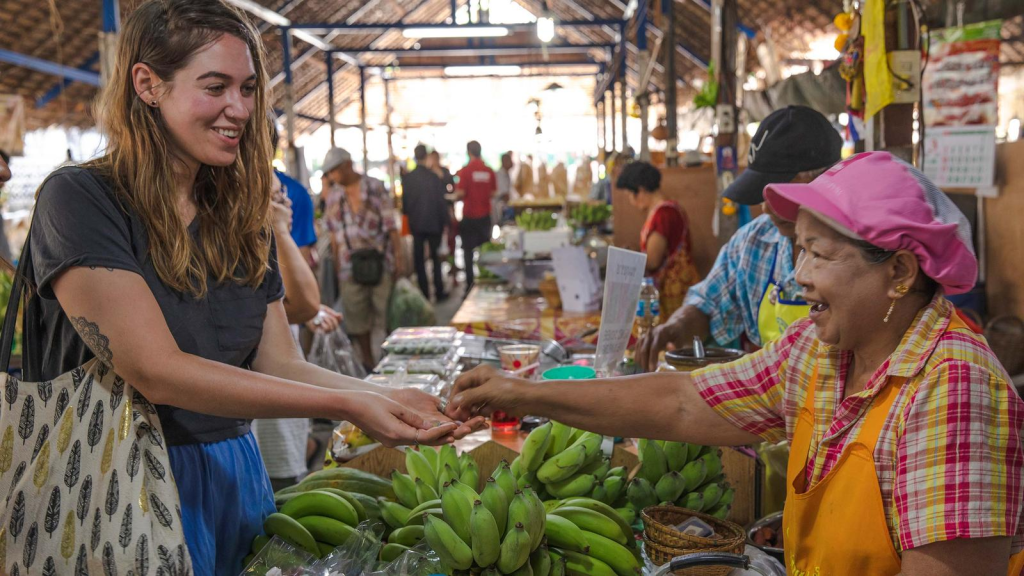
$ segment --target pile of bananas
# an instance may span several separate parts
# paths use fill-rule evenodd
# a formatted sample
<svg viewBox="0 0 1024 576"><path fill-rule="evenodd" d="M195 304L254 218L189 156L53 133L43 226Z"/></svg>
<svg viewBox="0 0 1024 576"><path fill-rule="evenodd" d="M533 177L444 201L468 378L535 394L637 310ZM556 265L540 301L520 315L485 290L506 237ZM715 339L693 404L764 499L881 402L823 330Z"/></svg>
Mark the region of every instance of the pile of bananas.
<svg viewBox="0 0 1024 576"><path fill-rule="evenodd" d="M641 439L638 444L638 454L642 463L638 472L628 486L626 494L631 508L638 512L647 507L662 504L671 504L692 510L705 512L717 518L725 519L729 513L734 496L734 490L725 481L722 473L721 450L693 444L645 440Z"/></svg>
<svg viewBox="0 0 1024 576"><path fill-rule="evenodd" d="M313 473L297 485L278 492L275 499L279 511L266 518L263 526L265 534L257 535L252 544L252 555L256 554L275 536L319 558L324 556L346 542L356 531L356 527L363 521L380 517L380 510L375 497L386 498L394 494L388 480L354 469L336 468ZM246 565L251 561L250 557L245 560Z"/></svg>
<svg viewBox="0 0 1024 576"><path fill-rule="evenodd" d="M545 502L547 512L545 533L551 556L551 576L558 574L598 576L635 576L641 572L639 552L630 525L611 506L590 498L570 498L565 500Z"/></svg>
<svg viewBox="0 0 1024 576"><path fill-rule="evenodd" d="M553 420L533 430L524 442L520 456L513 461L511 469L521 483L540 487L543 497L558 499L589 496L607 504L615 503L625 492L627 469L620 467L610 470L610 462L601 452L602 435L575 429Z"/></svg>
<svg viewBox="0 0 1024 576"><path fill-rule="evenodd" d="M586 227L601 224L607 221L610 217L612 213L612 207L605 203L597 204L583 203L575 206L570 212L570 218L576 227Z"/></svg>
<svg viewBox="0 0 1024 576"><path fill-rule="evenodd" d="M429 463L420 453L410 450L407 454L407 466L416 488L411 488L402 475L396 473L396 490L400 503L380 501L383 519L393 529L380 555L383 560L390 561L424 539L449 570L472 570L486 574L548 574L548 570L539 570L550 564L550 557L543 541L545 533L545 507L536 492L528 486L519 486L507 463L503 463L487 481L482 491L456 476L445 475L438 498L422 501L420 496L425 494L423 477L433 473ZM445 448L437 456L444 458Z"/></svg>
<svg viewBox="0 0 1024 576"><path fill-rule="evenodd" d="M538 210L528 209L517 215L515 219L517 226L524 231L545 231L553 229L557 224L557 216L553 211L547 210Z"/></svg>

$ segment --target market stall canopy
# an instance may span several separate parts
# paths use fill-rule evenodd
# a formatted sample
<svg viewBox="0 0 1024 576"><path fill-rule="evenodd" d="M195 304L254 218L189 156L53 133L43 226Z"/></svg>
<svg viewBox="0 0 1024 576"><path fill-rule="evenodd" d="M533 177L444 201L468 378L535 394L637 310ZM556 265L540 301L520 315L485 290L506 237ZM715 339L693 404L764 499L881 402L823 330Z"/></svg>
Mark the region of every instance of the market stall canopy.
<svg viewBox="0 0 1024 576"><path fill-rule="evenodd" d="M0 94L19 94L26 99L28 130L54 125L87 127L94 123L91 106L99 88L86 80L99 76L98 33L101 28L101 0L0 0ZM410 65L479 62L479 57L465 53L418 55L408 50L470 45L466 40L419 40L405 37L400 30L373 29L338 31L325 30L295 38L292 55L298 132L311 132L319 127L328 114L325 54L306 40L355 53L369 49L375 52L359 54L358 62L366 66ZM843 0L737 0L742 32L758 43L769 33L780 61L797 61L806 56L822 36L833 32L830 21L842 8ZM249 0L249 4L262 6L296 23L386 24L444 24L451 16L451 0ZM619 20L628 15L626 51L627 76L631 90L639 79L636 39L638 19L628 0L546 0L557 27L552 45L617 45L616 26L562 27L557 22ZM710 3L706 0L676 0L677 76L681 103L693 95L703 81L711 49ZM1004 29L1004 62L1024 63L1024 41L1018 0L988 0L966 3L964 22L1003 17L1014 18ZM610 48L577 49L551 50L547 58L562 66L542 68L554 74L595 70L593 65L583 69L575 62L603 63L615 73L619 55ZM281 38L275 26L254 16L266 42L273 97L277 110L284 106ZM334 74L337 113L358 102L359 72L351 56L337 57ZM488 40L489 44L532 44L513 54L487 56L488 63L535 63L542 58L535 34L517 32L506 38ZM926 0L928 22L936 27L946 25L946 0ZM657 1L652 1L648 12L654 24L647 28L648 45L654 46L663 25ZM544 13L542 0L511 0L534 19ZM664 89L664 72L659 63L650 80L655 91ZM753 50L749 50L748 71L761 69ZM121 0L122 15L138 4L139 0ZM25 57L48 63L55 66L26 66ZM523 65L524 74L535 69Z"/></svg>

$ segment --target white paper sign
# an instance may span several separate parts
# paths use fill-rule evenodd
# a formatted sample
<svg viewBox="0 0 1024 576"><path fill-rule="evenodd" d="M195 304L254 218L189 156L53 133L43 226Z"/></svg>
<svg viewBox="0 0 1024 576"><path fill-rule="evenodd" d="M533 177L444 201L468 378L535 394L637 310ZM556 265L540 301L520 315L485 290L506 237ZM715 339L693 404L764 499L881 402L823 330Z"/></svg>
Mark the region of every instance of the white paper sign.
<svg viewBox="0 0 1024 576"><path fill-rule="evenodd" d="M552 256L562 304L563 310L576 313L588 312L596 310L600 307L601 299L601 287L599 277L595 276L591 265L592 261L583 248L574 246L553 249Z"/></svg>
<svg viewBox="0 0 1024 576"><path fill-rule="evenodd" d="M610 375L623 358L629 342L638 303L640 290L644 276L647 256L643 253L610 247L608 255L602 312L601 324L595 361L595 368L601 376Z"/></svg>
<svg viewBox="0 0 1024 576"><path fill-rule="evenodd" d="M947 127L931 127L926 130L924 144L925 158L923 171L937 186L947 188L983 188L992 187L994 183L995 161L995 126L949 126Z"/></svg>

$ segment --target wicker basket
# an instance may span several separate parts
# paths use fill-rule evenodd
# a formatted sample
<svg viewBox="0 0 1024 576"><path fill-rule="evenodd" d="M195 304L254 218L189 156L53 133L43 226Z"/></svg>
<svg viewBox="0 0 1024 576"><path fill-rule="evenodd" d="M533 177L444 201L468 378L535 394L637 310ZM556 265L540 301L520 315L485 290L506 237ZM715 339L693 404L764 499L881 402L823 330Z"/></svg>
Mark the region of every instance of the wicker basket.
<svg viewBox="0 0 1024 576"><path fill-rule="evenodd" d="M657 506L646 508L642 513L644 528L644 545L648 556L655 565L664 565L677 556L697 552L721 552L742 553L745 547L745 534L741 527L731 522L725 521L703 513L674 506ZM673 527L692 517L696 517L712 526L715 530L716 538L706 538L683 534ZM690 576L723 576L729 573L732 568L715 566L703 566L677 571L676 574Z"/></svg>

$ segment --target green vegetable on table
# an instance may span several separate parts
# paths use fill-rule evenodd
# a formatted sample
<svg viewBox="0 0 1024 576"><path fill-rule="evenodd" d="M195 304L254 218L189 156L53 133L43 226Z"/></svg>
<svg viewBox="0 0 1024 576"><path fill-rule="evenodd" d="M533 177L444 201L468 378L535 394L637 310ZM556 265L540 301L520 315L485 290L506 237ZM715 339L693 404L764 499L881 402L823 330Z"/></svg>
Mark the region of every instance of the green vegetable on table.
<svg viewBox="0 0 1024 576"><path fill-rule="evenodd" d="M536 211L529 209L516 216L516 223L518 227L525 231L545 231L553 229L557 224L557 216L553 211L547 210L542 210Z"/></svg>

